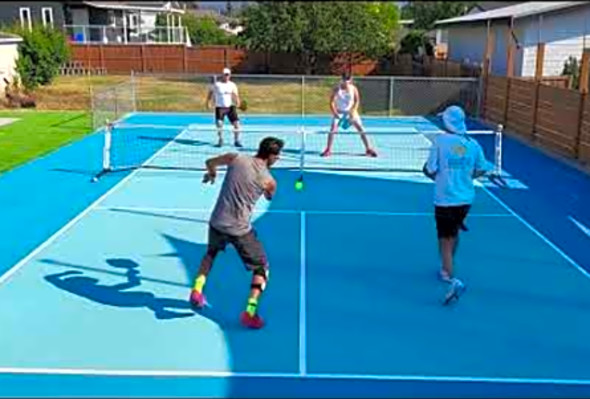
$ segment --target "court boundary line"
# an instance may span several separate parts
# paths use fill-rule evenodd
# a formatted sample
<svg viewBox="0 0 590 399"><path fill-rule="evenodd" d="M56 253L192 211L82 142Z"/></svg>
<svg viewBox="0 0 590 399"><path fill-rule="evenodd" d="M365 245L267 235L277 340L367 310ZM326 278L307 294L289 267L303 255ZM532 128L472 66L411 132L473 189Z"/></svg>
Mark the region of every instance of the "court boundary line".
<svg viewBox="0 0 590 399"><path fill-rule="evenodd" d="M18 368L0 367L0 374L72 375L91 376L143 377L192 377L235 378L263 378L326 379L390 381L414 381L437 382L468 382L518 384L545 384L568 385L590 385L590 379L529 378L509 377L484 377L462 376L440 376L389 374L363 374L341 373L310 373L303 375L291 372L284 373L262 372L247 372L195 370L125 370L58 368Z"/></svg>
<svg viewBox="0 0 590 399"><path fill-rule="evenodd" d="M275 209L271 210L253 210L254 214L268 213L275 214L299 214L302 212L306 214L317 215L356 215L379 216L434 216L434 212L398 212L376 211L340 211L318 210L306 210L304 211L292 209ZM177 208L155 207L114 206L98 206L93 209L95 211L110 211L163 212L209 213L212 212L213 208L208 209L202 208ZM504 213L470 213L467 217L506 218L511 218L515 217L513 214L506 212Z"/></svg>
<svg viewBox="0 0 590 399"><path fill-rule="evenodd" d="M306 249L305 241L306 237L306 212L301 210L300 215L300 282L299 286L300 290L299 313L299 373L302 377L307 375L307 341L306 332L307 328L306 321L307 318L306 313Z"/></svg>
<svg viewBox="0 0 590 399"><path fill-rule="evenodd" d="M483 190L500 205L516 218L518 220L533 233L548 245L555 251L564 259L574 267L586 277L590 279L590 273L582 267L548 238L528 222L502 200L494 194L486 187L482 186Z"/></svg>
<svg viewBox="0 0 590 399"><path fill-rule="evenodd" d="M38 254L50 245L69 230L99 205L102 201L125 185L130 180L141 170L137 169L132 171L113 186L97 199L76 215L44 241L36 247L0 276L0 286L4 283L19 270ZM151 161L170 145L172 142L165 145L157 151L145 161L146 163ZM184 130L179 133L177 137L183 134Z"/></svg>

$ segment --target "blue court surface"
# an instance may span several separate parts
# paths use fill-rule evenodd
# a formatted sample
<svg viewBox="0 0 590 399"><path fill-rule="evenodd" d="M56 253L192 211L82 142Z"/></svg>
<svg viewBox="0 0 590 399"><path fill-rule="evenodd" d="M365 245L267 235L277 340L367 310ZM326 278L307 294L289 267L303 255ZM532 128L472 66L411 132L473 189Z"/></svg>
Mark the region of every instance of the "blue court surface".
<svg viewBox="0 0 590 399"><path fill-rule="evenodd" d="M370 135L380 155L376 160L357 155L364 150L357 134L348 131L335 137L335 153L328 161L319 157L326 136L307 137L303 191L294 191L299 166L297 128L327 128L328 117L248 116L243 119L245 152L252 152L261 138L270 134L286 139L286 153L273 172L279 187L273 202L259 201L253 222L272 262L270 279L259 308L268 325L260 331L244 330L237 319L245 305L250 278L232 247L218 257L205 289L211 306L197 313L187 303L191 283L206 248L208 218L222 183L202 185L202 171L139 168L105 175L95 184L89 178L101 168L102 140L101 132L0 177L0 194L4 221L0 273L0 396L34 396L397 397L569 397L590 395L590 209L590 177L511 138L504 137L503 171L507 184L504 188L485 180L478 183L476 200L466 221L469 231L462 233L456 268L468 289L459 302L445 308L440 304L448 286L436 279L439 263L432 203L433 184L418 172L369 170L397 162L413 169L422 165L418 147L429 144L429 133L437 128L425 118L364 118L368 130L412 133ZM209 114L130 114L124 143L113 137L113 151L133 163L201 166L206 157L233 149L228 131L225 149L214 148L215 132L188 128L211 125ZM493 158L493 146L484 145L489 159ZM360 170L345 170L356 163Z"/></svg>

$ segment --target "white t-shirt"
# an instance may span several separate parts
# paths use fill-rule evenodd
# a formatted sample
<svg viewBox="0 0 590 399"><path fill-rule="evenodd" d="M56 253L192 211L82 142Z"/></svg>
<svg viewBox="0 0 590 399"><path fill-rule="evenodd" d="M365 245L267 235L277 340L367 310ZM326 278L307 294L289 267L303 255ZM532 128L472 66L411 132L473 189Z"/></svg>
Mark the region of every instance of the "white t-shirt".
<svg viewBox="0 0 590 399"><path fill-rule="evenodd" d="M436 173L435 182L434 204L438 206L454 206L472 204L475 193L473 179L474 171L491 171L491 165L486 161L481 146L474 140L462 135L444 133L437 136L431 148L430 155L427 161L426 168L431 173Z"/></svg>
<svg viewBox="0 0 590 399"><path fill-rule="evenodd" d="M339 86L336 92L335 98L335 102L336 108L340 113L344 113L350 111L354 103L354 88L351 84L347 90L340 88Z"/></svg>
<svg viewBox="0 0 590 399"><path fill-rule="evenodd" d="M238 94L238 90L236 84L231 81L225 82L219 81L214 83L212 87L216 107L224 107L226 108L232 106L233 104L232 94Z"/></svg>

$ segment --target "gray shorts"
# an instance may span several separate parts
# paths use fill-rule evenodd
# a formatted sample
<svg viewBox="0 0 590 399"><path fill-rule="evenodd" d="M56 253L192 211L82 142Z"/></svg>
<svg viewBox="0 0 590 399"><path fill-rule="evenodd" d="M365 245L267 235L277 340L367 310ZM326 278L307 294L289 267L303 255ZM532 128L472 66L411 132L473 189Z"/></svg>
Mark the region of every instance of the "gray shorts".
<svg viewBox="0 0 590 399"><path fill-rule="evenodd" d="M261 268L268 270L268 263L266 254L262 244L257 237L256 231L253 229L245 235L239 236L235 236L224 233L209 225L208 251L207 252L214 257L220 251L224 251L228 243L233 245L248 270L253 270Z"/></svg>

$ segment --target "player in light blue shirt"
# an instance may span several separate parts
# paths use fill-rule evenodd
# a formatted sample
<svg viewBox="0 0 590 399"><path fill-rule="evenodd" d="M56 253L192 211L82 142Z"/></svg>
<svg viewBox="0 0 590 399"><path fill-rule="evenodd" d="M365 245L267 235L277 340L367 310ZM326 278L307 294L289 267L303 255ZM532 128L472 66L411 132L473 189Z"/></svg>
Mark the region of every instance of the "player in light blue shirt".
<svg viewBox="0 0 590 399"><path fill-rule="evenodd" d="M445 132L437 136L432 145L428 159L423 168L424 174L433 180L435 186L434 195L435 217L440 250L442 261L442 269L439 276L445 281L451 283L451 287L445 299L445 304L459 297L464 290L464 284L458 279L453 277L453 259L457 249L459 240L459 229L465 229L463 222L469 211L475 196L474 179L484 175L490 170L480 145L466 134L465 114L460 106L449 106L442 114L442 120Z"/></svg>

